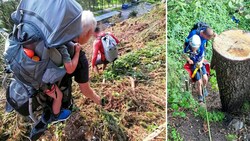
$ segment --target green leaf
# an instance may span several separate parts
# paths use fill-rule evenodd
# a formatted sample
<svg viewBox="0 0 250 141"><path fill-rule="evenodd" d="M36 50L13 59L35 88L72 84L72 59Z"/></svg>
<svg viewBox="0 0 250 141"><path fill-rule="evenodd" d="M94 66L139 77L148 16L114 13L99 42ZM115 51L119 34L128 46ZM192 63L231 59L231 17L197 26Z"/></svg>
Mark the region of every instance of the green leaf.
<svg viewBox="0 0 250 141"><path fill-rule="evenodd" d="M231 8L235 8L235 7L232 2L231 0L228 4L229 7Z"/></svg>
<svg viewBox="0 0 250 141"><path fill-rule="evenodd" d="M187 115L183 112L180 112L180 117L185 118L186 116Z"/></svg>
<svg viewBox="0 0 250 141"><path fill-rule="evenodd" d="M250 19L250 14L248 14L246 15L245 16L246 19Z"/></svg>
<svg viewBox="0 0 250 141"><path fill-rule="evenodd" d="M172 104L171 108L172 106L172 109L177 110L179 109L179 106L176 104Z"/></svg>

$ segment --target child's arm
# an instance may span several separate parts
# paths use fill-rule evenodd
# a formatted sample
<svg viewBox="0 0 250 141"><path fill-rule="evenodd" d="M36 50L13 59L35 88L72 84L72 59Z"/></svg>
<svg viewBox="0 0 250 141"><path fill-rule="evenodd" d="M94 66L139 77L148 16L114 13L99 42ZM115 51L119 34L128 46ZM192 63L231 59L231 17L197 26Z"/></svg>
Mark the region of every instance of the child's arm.
<svg viewBox="0 0 250 141"><path fill-rule="evenodd" d="M187 56L184 54L182 55L185 60L188 60L186 61L190 64L194 64L193 60L192 60Z"/></svg>
<svg viewBox="0 0 250 141"><path fill-rule="evenodd" d="M199 65L201 67L202 67L204 60L204 56L205 58L204 54L205 54L203 51L202 55L199 60L201 60L196 64Z"/></svg>
<svg viewBox="0 0 250 141"><path fill-rule="evenodd" d="M70 74L74 72L76 68L78 63L80 50L81 48L79 44L75 44L74 47L75 51L74 55L72 59L71 60L70 55L68 51L66 46L62 46L58 48L58 49L61 54L63 59L63 63L67 73Z"/></svg>
<svg viewBox="0 0 250 141"><path fill-rule="evenodd" d="M64 65L67 73L70 74L74 72L78 64L80 52L81 48L79 44L75 44L74 48L75 46L75 53L73 59L69 62L65 62Z"/></svg>
<svg viewBox="0 0 250 141"><path fill-rule="evenodd" d="M183 52L182 57L190 64L194 64L194 63L186 54L188 50L188 47L185 47Z"/></svg>

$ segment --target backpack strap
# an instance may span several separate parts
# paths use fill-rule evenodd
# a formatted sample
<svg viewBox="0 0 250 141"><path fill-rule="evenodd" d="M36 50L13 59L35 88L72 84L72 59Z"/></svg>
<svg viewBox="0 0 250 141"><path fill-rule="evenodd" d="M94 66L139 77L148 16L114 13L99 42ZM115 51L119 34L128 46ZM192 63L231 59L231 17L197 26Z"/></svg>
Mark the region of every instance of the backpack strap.
<svg viewBox="0 0 250 141"><path fill-rule="evenodd" d="M96 38L100 40L101 40L101 38L107 35L109 35L106 31L105 35L101 35ZM103 52L102 52L99 50L102 54L106 54Z"/></svg>
<svg viewBox="0 0 250 141"><path fill-rule="evenodd" d="M26 45L32 43L36 41L40 41L42 38L40 31L35 27L32 24L28 23L21 23L17 25L16 24L13 31L10 35L11 37L11 34L14 38L17 44L22 45ZM29 33L23 31L23 29L30 29L30 31L34 32L33 34L29 35Z"/></svg>

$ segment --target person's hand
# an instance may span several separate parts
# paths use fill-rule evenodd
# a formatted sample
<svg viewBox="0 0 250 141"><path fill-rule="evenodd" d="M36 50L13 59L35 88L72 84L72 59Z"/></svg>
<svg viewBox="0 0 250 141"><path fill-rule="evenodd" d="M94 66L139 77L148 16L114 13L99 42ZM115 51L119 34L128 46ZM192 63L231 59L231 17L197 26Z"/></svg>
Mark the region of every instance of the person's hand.
<svg viewBox="0 0 250 141"><path fill-rule="evenodd" d="M216 33L214 33L213 38L217 37L219 35Z"/></svg>
<svg viewBox="0 0 250 141"><path fill-rule="evenodd" d="M216 33L215 32L214 37L217 37L219 35Z"/></svg>
<svg viewBox="0 0 250 141"><path fill-rule="evenodd" d="M101 106L106 110L108 110L112 108L112 106L113 96L110 94L109 94L105 95L105 96L101 98Z"/></svg>
<svg viewBox="0 0 250 141"><path fill-rule="evenodd" d="M198 62L197 65L198 68L201 68L202 66L202 62Z"/></svg>
<svg viewBox="0 0 250 141"><path fill-rule="evenodd" d="M194 64L194 63L190 58L188 61L189 64Z"/></svg>
<svg viewBox="0 0 250 141"><path fill-rule="evenodd" d="M80 44L77 43L74 45L75 49L76 52L80 52L81 48Z"/></svg>

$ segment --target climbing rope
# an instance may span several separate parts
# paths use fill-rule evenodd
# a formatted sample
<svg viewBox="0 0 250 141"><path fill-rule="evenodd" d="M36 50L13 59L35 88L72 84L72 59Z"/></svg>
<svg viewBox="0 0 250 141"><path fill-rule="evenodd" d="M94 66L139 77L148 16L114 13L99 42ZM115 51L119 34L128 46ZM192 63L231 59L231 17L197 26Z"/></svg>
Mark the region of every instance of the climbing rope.
<svg viewBox="0 0 250 141"><path fill-rule="evenodd" d="M208 128L209 136L209 140L212 141L211 132L209 120L208 113L207 109L206 98L204 98L205 108L206 112L206 116Z"/></svg>
<svg viewBox="0 0 250 141"><path fill-rule="evenodd" d="M206 112L206 117L208 129L209 135L209 141L212 141L211 131L210 126L209 120L207 107L206 100L206 96L204 94L204 88L205 88L203 84L203 80L202 83L202 93L204 97L205 108ZM200 69L200 74L202 77L202 72Z"/></svg>

